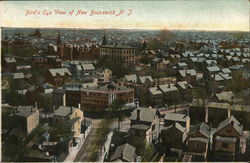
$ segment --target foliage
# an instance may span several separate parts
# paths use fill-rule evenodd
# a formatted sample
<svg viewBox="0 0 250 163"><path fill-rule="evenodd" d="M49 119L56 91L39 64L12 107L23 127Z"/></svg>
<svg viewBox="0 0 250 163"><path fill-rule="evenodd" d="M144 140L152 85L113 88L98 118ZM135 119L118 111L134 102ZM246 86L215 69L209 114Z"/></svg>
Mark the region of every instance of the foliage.
<svg viewBox="0 0 250 163"><path fill-rule="evenodd" d="M44 109L45 112L48 113L46 112L50 112L52 111L53 101L51 96L49 95L39 95L37 100L38 104L39 107Z"/></svg>
<svg viewBox="0 0 250 163"><path fill-rule="evenodd" d="M125 105L125 101L124 100L120 98L116 98L109 107L109 110L112 111L117 111L121 110L124 105Z"/></svg>
<svg viewBox="0 0 250 163"><path fill-rule="evenodd" d="M144 55L140 58L140 62L144 64L149 64L151 60L148 56Z"/></svg>
<svg viewBox="0 0 250 163"><path fill-rule="evenodd" d="M92 143L93 145L91 147L90 151L91 151L89 156L87 160L85 161L96 161L99 151L105 142L106 138L106 137L110 131L110 127L113 121L113 119L110 119L109 116L105 118L98 124L98 128L96 130L95 138Z"/></svg>
<svg viewBox="0 0 250 163"><path fill-rule="evenodd" d="M158 78L162 78L167 77L170 75L166 72L152 71L151 69L151 71L147 71L146 74L147 75L153 76L151 77L155 79Z"/></svg>
<svg viewBox="0 0 250 163"><path fill-rule="evenodd" d="M148 43L148 47L147 45L148 49L156 50L161 49L162 49L164 45L162 41L158 39L152 39L154 40L150 40Z"/></svg>
<svg viewBox="0 0 250 163"><path fill-rule="evenodd" d="M232 74L232 80L230 80L227 84L226 82L226 86L228 90L232 90L233 92L237 94L239 92L242 90L244 90L244 88L242 88L242 85L239 85L241 76L242 76L242 72L235 72L233 73Z"/></svg>
<svg viewBox="0 0 250 163"><path fill-rule="evenodd" d="M142 161L148 162L152 161L152 159L155 153L155 151L152 144L147 144L146 140L143 138L139 137L136 137L132 138L130 142L132 146L133 145L136 149L136 153L137 155L142 157Z"/></svg>
<svg viewBox="0 0 250 163"><path fill-rule="evenodd" d="M59 139L59 138L71 136L73 135L73 132L71 130L71 126L69 126L69 125L62 122L60 123L53 123L51 124L49 129L50 137L51 141L55 140L55 141Z"/></svg>
<svg viewBox="0 0 250 163"><path fill-rule="evenodd" d="M149 94L147 93L143 93L140 95L139 102L140 106L147 107L151 106L152 104L150 100Z"/></svg>

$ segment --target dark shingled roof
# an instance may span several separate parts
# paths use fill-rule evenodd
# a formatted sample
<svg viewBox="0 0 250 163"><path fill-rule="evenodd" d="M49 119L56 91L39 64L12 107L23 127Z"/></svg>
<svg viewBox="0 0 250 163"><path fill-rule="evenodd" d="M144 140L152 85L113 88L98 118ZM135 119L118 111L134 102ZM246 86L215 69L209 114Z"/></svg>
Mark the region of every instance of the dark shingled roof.
<svg viewBox="0 0 250 163"><path fill-rule="evenodd" d="M129 162L132 162L135 156L136 156L135 152L136 148L131 145L126 143L127 144L124 144L120 146L117 147L115 152L114 153L111 157L110 161L114 161L119 159L121 160L125 160Z"/></svg>

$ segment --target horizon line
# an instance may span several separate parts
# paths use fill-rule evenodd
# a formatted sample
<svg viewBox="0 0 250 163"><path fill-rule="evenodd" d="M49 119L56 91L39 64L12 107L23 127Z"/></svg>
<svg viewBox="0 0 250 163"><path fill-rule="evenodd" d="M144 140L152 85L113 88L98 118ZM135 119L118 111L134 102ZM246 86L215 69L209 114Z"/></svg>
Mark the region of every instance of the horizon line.
<svg viewBox="0 0 250 163"><path fill-rule="evenodd" d="M27 28L38 29L69 29L86 30L137 30L154 31L159 31L163 30L174 31L195 31L212 32L250 32L250 30L244 31L246 30L215 30L217 29L213 30L209 30L197 29L164 29L166 28L158 29L144 29L138 28L140 29L134 28L88 28L72 27L7 27L1 26L1 30L3 28L16 28L23 29Z"/></svg>

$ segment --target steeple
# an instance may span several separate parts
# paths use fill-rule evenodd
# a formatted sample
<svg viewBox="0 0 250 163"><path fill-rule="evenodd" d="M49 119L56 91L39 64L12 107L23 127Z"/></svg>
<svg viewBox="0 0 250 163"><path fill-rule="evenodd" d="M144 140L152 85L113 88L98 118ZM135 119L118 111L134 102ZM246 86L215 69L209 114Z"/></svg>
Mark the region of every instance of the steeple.
<svg viewBox="0 0 250 163"><path fill-rule="evenodd" d="M57 46L60 46L61 45L61 41L60 32L58 32L57 42Z"/></svg>
<svg viewBox="0 0 250 163"><path fill-rule="evenodd" d="M103 38L102 45L106 45L107 43L106 34L104 32Z"/></svg>

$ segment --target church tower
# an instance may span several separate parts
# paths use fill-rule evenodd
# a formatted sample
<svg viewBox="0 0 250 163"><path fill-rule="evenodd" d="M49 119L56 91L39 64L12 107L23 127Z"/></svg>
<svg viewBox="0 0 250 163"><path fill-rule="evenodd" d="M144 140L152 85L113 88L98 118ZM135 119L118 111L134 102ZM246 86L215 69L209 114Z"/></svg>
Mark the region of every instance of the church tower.
<svg viewBox="0 0 250 163"><path fill-rule="evenodd" d="M57 46L61 46L61 41L60 32L58 32L57 42Z"/></svg>
<svg viewBox="0 0 250 163"><path fill-rule="evenodd" d="M58 32L58 35L56 43L57 43L57 52L56 52L58 56L62 58L63 56L63 48L61 40L60 32Z"/></svg>
<svg viewBox="0 0 250 163"><path fill-rule="evenodd" d="M106 34L104 33L102 44L103 45L107 45L107 43Z"/></svg>

